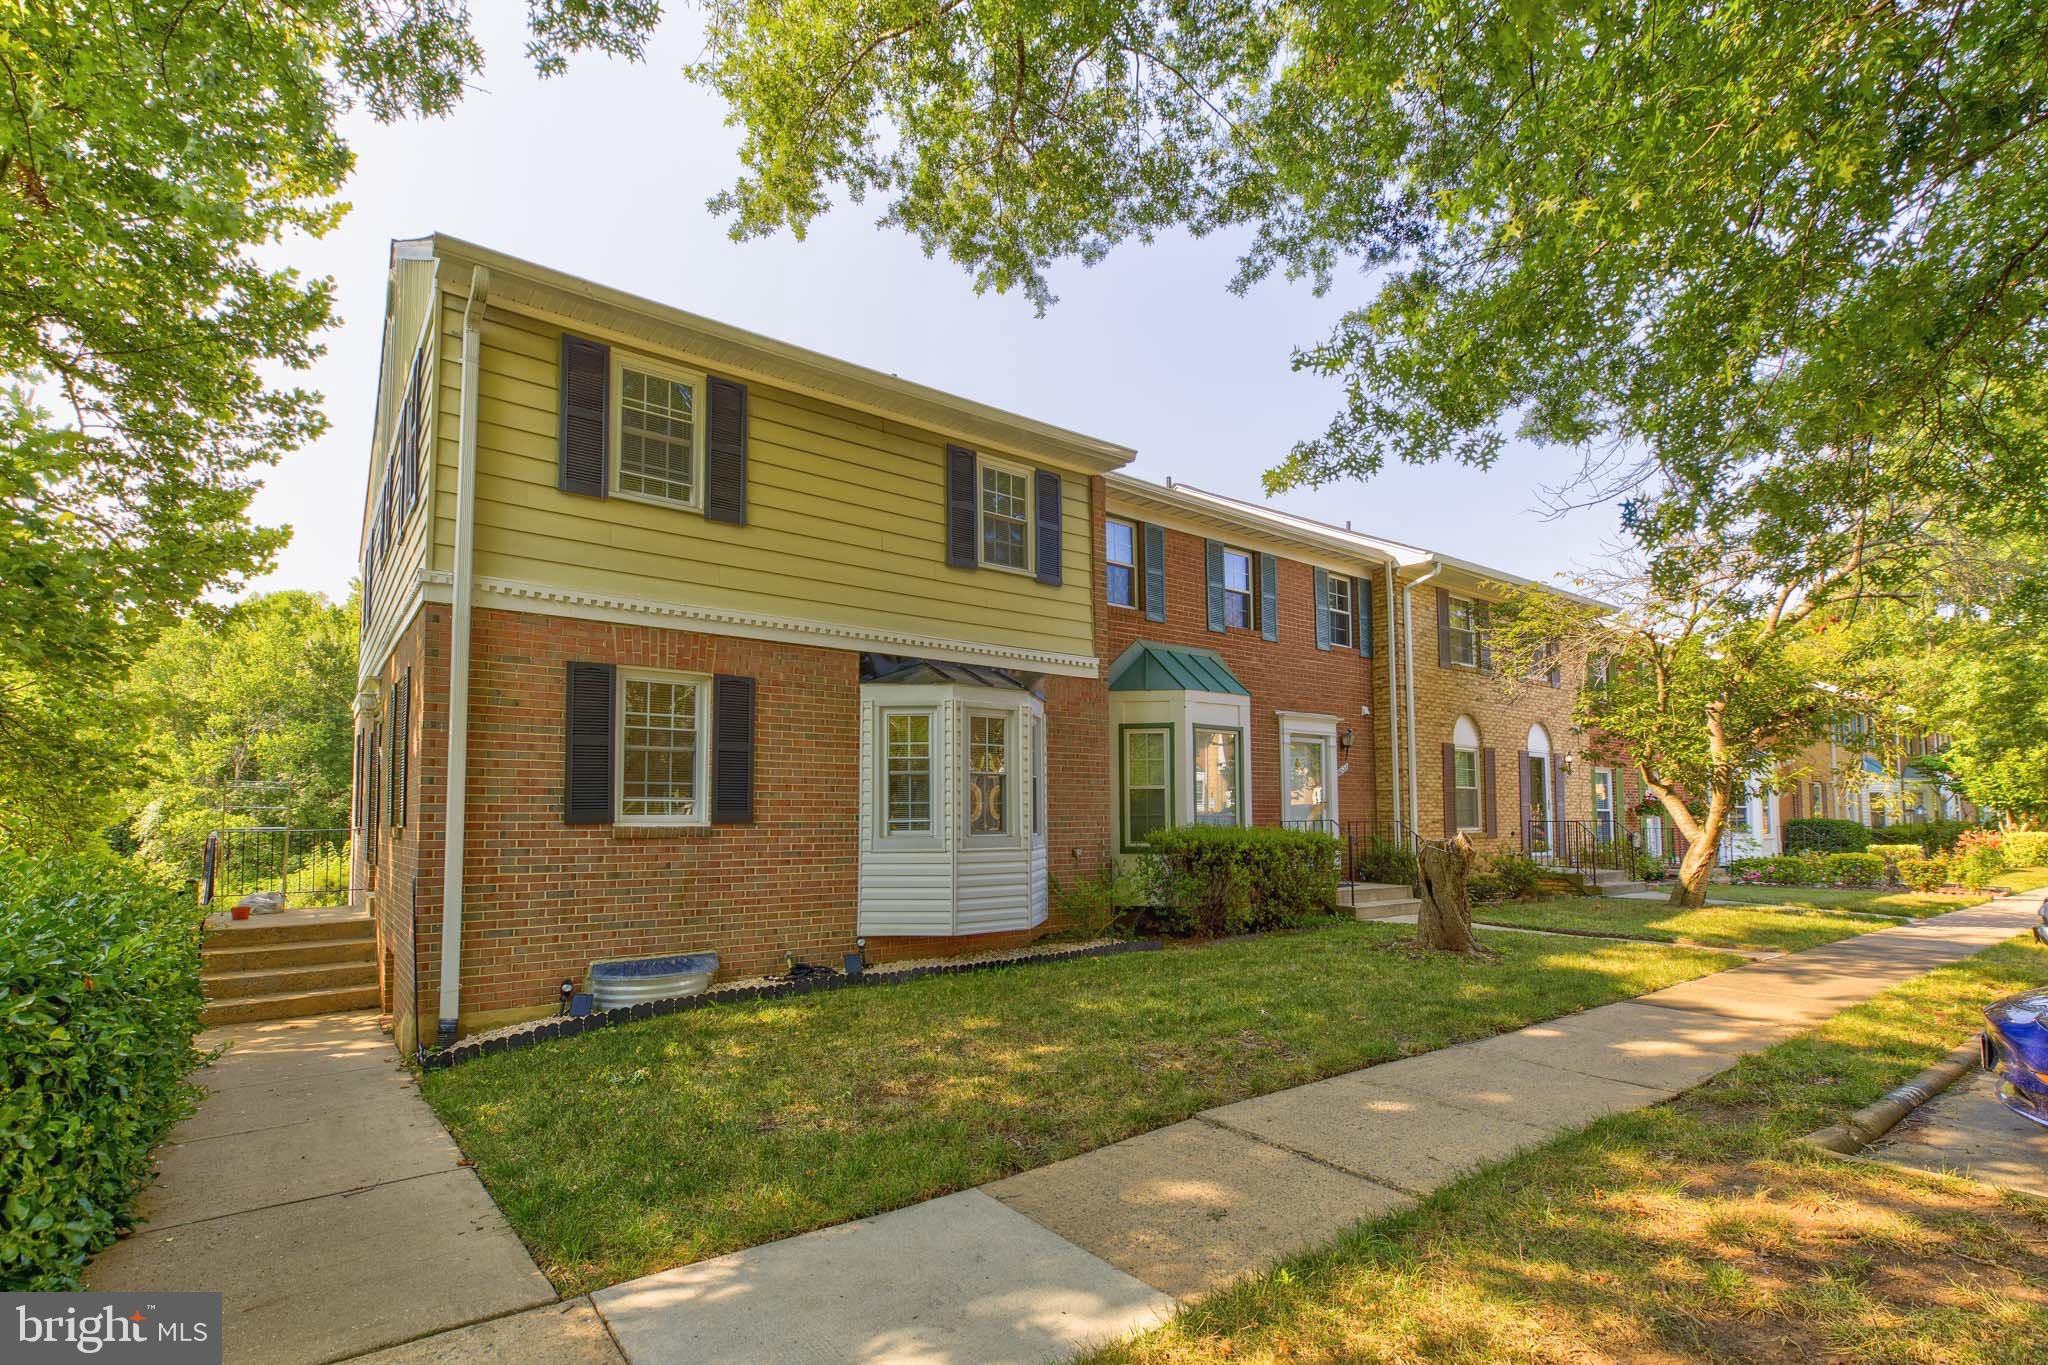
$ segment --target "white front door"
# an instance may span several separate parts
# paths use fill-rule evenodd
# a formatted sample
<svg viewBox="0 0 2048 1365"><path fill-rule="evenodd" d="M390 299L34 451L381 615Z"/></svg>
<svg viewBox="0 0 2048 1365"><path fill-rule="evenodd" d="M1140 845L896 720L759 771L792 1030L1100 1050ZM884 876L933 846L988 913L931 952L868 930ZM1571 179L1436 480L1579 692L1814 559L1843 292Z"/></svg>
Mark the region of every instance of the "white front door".
<svg viewBox="0 0 2048 1365"><path fill-rule="evenodd" d="M1525 778L1530 823L1528 849L1533 856L1547 857L1552 851L1551 804L1548 755L1532 754L1528 756Z"/></svg>
<svg viewBox="0 0 2048 1365"><path fill-rule="evenodd" d="M1603 843L1611 843L1615 837L1615 789L1613 772L1608 769L1594 769L1593 776L1594 818L1598 838Z"/></svg>

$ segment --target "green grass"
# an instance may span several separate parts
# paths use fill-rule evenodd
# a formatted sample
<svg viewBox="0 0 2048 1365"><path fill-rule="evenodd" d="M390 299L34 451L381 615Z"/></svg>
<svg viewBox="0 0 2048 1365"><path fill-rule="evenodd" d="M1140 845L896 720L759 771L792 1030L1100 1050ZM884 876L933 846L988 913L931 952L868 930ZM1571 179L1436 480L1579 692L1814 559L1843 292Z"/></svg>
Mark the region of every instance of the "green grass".
<svg viewBox="0 0 2048 1365"><path fill-rule="evenodd" d="M1682 941L1711 947L1795 951L1885 927L1884 921L1847 915L1838 910L1775 906L1719 907L1677 911L1660 902L1624 898L1570 897L1538 901L1474 906L1474 921L1534 929L1642 937L1665 941Z"/></svg>
<svg viewBox="0 0 2048 1365"><path fill-rule="evenodd" d="M1201 1109L1634 995L1737 964L1728 955L1659 945L1487 935L1499 955L1485 962L1413 954L1410 927L1346 922L1237 942L927 979L906 985L705 1009L425 1073L422 1087L549 1278L567 1294L945 1194L1181 1120Z"/></svg>
<svg viewBox="0 0 2048 1365"><path fill-rule="evenodd" d="M1997 878L1998 884L2011 892L2017 893L2038 890L2048 887L2048 868L2028 868L2003 872Z"/></svg>
<svg viewBox="0 0 2048 1365"><path fill-rule="evenodd" d="M1156 1365L1160 1362L1314 1360L1548 1361L1635 1359L1931 1361L2039 1361L2048 1321L2048 1204L1964 1182L1827 1157L1793 1141L1872 1101L1969 1037L1988 998L2048 981L2048 951L2019 939L1886 992L1815 1031L1757 1055L1675 1102L1618 1115L1445 1188L1410 1211L1363 1226L1331 1247L1240 1282L1150 1333L1096 1354L1095 1365Z"/></svg>
<svg viewBox="0 0 2048 1365"><path fill-rule="evenodd" d="M1980 904L1992 898L1990 892L1934 893L1864 889L1813 888L1755 885L1712 885L1707 890L1708 899L1738 901L1748 904L1859 911L1900 917L1919 918Z"/></svg>

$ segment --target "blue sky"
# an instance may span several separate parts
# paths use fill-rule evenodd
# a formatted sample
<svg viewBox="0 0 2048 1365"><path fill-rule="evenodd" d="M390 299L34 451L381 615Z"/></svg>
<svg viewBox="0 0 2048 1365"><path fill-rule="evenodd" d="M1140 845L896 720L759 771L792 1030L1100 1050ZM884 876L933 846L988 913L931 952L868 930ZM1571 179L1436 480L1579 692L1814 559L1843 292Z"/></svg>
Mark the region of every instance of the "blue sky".
<svg viewBox="0 0 2048 1365"><path fill-rule="evenodd" d="M759 332L1136 448L1132 473L1259 499L1259 475L1299 439L1319 432L1341 400L1336 384L1291 370L1291 348L1320 340L1344 307L1365 298L1366 281L1353 279L1320 300L1300 286L1271 282L1240 298L1227 292L1237 244L1223 237L1126 246L1095 267L1062 266L1053 281L1062 301L1041 319L1022 296L977 295L959 267L925 257L909 236L875 227L876 206L842 206L808 234L735 245L703 203L737 175L736 141L721 102L683 82L678 70L697 50L693 15L669 18L642 65L583 58L563 77L540 82L524 64L519 6L476 7L490 67L450 119L386 126L359 115L346 124L358 167L344 194L354 210L326 239L288 242L274 257L336 281L341 322L307 381L326 395L331 431L272 470L254 509L260 521L293 526L293 540L261 587L304 587L341 595L354 571L389 239L440 231ZM1519 447L1489 473L1447 464L1391 468L1372 479L1292 494L1275 504L1541 579L1593 563L1616 527L1611 508L1574 513L1560 523L1538 513L1539 489L1577 468L1573 454Z"/></svg>

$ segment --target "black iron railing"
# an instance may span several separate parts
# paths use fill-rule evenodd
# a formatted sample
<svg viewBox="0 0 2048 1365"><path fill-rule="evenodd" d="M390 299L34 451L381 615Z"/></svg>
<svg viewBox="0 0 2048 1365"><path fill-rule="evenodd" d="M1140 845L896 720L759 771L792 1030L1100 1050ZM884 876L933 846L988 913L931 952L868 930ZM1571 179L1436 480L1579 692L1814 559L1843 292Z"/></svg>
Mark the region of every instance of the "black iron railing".
<svg viewBox="0 0 2048 1365"><path fill-rule="evenodd" d="M1343 821L1323 819L1291 819L1280 821L1283 828L1317 830L1331 834L1341 842L1343 853L1342 876L1346 880L1389 881L1400 885L1414 880L1414 858L1419 842L1411 829L1399 820Z"/></svg>
<svg viewBox="0 0 2048 1365"><path fill-rule="evenodd" d="M1588 820L1556 819L1532 819L1523 824L1522 851L1534 860L1591 881L1597 873L1611 871L1633 877L1642 860L1638 835L1619 826Z"/></svg>
<svg viewBox="0 0 2048 1365"><path fill-rule="evenodd" d="M344 828L302 829L283 826L230 827L209 834L203 855L200 894L201 904L231 904L254 892L280 892L291 906L326 906L347 904L349 888L350 831Z"/></svg>

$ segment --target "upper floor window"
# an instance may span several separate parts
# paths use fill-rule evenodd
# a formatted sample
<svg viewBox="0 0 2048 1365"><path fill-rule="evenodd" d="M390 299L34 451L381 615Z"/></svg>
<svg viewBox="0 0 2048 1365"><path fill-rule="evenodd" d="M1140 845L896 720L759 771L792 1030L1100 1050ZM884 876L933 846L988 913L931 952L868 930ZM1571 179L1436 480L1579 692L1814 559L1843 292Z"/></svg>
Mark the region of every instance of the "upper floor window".
<svg viewBox="0 0 2048 1365"><path fill-rule="evenodd" d="M1356 642L1353 598L1354 584L1349 577L1332 573L1328 580L1328 607L1330 642L1333 647L1356 647Z"/></svg>
<svg viewBox="0 0 2048 1365"><path fill-rule="evenodd" d="M1105 521L1105 573L1108 603L1112 606L1135 608L1138 604L1137 569L1137 531L1133 523L1112 519Z"/></svg>
<svg viewBox="0 0 2048 1365"><path fill-rule="evenodd" d="M1449 657L1453 662L1468 666L1476 666L1479 660L1479 615L1477 606L1471 599L1452 597L1449 601Z"/></svg>
<svg viewBox="0 0 2048 1365"><path fill-rule="evenodd" d="M1025 471L985 461L981 464L979 504L981 561L983 565L1029 572L1029 557L1030 477Z"/></svg>
<svg viewBox="0 0 2048 1365"><path fill-rule="evenodd" d="M1253 624L1252 561L1249 552L1227 548L1223 550L1223 576L1224 618L1226 627L1250 629Z"/></svg>
<svg viewBox="0 0 2048 1365"><path fill-rule="evenodd" d="M703 378L695 373L635 358L614 358L616 467L614 485L620 495L689 507L698 506L704 425L698 417Z"/></svg>
<svg viewBox="0 0 2048 1365"><path fill-rule="evenodd" d="M617 807L619 823L690 824L705 823L706 761L710 747L702 741L707 686L704 679L661 674L620 673L620 715Z"/></svg>

